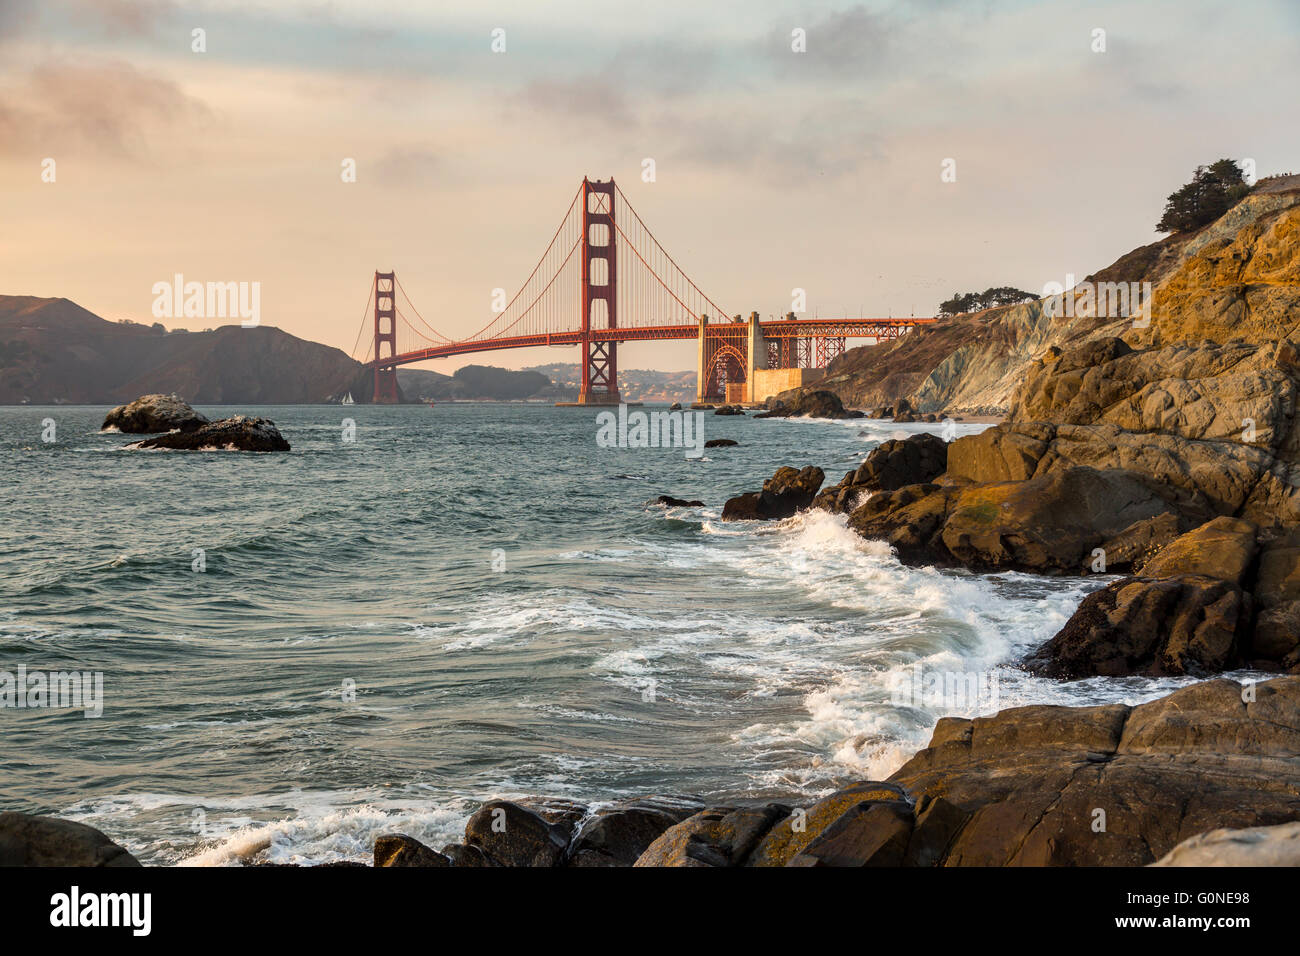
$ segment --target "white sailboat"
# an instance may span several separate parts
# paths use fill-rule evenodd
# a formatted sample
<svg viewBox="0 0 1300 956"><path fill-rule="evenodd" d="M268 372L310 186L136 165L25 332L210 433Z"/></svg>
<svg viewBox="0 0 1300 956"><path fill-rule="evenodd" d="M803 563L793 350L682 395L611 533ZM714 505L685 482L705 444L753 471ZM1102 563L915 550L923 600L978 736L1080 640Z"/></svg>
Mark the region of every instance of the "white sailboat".
<svg viewBox="0 0 1300 956"><path fill-rule="evenodd" d="M340 404L347 405L351 405L355 404L353 397L349 391L342 400Z"/></svg>

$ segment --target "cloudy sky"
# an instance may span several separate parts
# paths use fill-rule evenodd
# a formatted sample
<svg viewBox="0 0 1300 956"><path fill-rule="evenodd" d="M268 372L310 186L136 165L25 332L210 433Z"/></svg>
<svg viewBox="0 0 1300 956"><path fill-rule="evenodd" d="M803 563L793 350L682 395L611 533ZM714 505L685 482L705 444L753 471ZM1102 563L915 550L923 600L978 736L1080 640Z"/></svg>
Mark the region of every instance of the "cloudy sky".
<svg viewBox="0 0 1300 956"><path fill-rule="evenodd" d="M671 254L711 297L732 312L785 313L794 287L806 288L809 314L928 315L949 293L1006 284L1031 290L1100 268L1134 246L1153 241L1164 198L1201 164L1223 157L1254 159L1259 175L1300 170L1300 6L1295 0L1067 2L1016 0L836 3L728 2L398 2L394 0L0 0L0 293L67 297L104 316L152 322L153 284L180 272L193 281L260 281L263 323L352 351L374 269L394 268L426 320L456 338L488 322L493 288L516 289L536 263L582 177L615 178ZM623 346L623 367L693 368L690 344ZM519 366L578 358L558 349L500 353L431 366L445 371L473 361ZM342 182L343 159L356 159L357 182ZM192 52L193 30L206 31L206 53ZM643 159L655 159L656 181L641 181ZM956 182L942 182L942 162L956 160ZM791 50L794 29L806 32L806 53ZM56 181L42 182L43 160L55 159ZM491 50L495 29L505 30L505 53Z"/></svg>

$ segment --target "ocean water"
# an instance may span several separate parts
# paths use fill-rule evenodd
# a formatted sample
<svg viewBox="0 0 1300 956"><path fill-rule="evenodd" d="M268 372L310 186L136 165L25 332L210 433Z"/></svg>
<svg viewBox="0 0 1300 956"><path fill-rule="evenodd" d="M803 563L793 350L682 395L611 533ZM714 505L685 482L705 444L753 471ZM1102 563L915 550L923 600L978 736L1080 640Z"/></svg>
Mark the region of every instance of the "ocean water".
<svg viewBox="0 0 1300 956"><path fill-rule="evenodd" d="M249 860L309 863L368 858L376 834L403 831L436 846L456 840L477 804L492 797L545 796L597 802L644 794L695 794L710 800L814 796L859 779L885 777L925 742L940 715L985 713L1025 703L1139 702L1169 691L1179 681L1116 680L1057 683L1027 676L1014 663L1057 630L1099 578L1058 579L903 568L883 544L857 538L840 518L816 512L775 524L720 523L725 497L756 488L779 465L819 464L833 484L884 438L937 426L704 416L705 435L741 442L693 461L680 449L599 448L595 409L481 405L238 408L275 419L294 449L286 454L129 451L129 436L97 432L105 408L0 408L0 474L4 491L0 552L0 669L102 673L102 717L64 708L0 708L0 806L94 824L150 864L217 865ZM899 696L926 675L974 671L980 692ZM666 509L652 503L660 493L705 501L705 507ZM355 441L344 441L343 418L356 420ZM236 410L201 408L213 418Z"/></svg>

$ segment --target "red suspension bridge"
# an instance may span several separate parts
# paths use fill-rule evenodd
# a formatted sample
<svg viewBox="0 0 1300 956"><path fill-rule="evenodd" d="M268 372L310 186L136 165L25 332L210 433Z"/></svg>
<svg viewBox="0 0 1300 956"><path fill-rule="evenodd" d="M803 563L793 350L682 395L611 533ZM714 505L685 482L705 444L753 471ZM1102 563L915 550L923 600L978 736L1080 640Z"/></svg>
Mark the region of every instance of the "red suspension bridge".
<svg viewBox="0 0 1300 956"><path fill-rule="evenodd" d="M847 338L894 339L909 328L935 321L931 318L874 318L800 319L792 312L777 320L761 321L757 313L732 317L690 279L648 229L615 182L584 179L541 258L519 290L488 323L469 337L452 340L422 318L393 272L375 273L357 344L372 319L373 339L364 364L374 371L374 403L399 402L396 366L467 353L544 346L579 346L581 359L580 404L618 404L617 347L619 342L690 339L698 341L697 399L755 402L811 379L845 349Z"/></svg>

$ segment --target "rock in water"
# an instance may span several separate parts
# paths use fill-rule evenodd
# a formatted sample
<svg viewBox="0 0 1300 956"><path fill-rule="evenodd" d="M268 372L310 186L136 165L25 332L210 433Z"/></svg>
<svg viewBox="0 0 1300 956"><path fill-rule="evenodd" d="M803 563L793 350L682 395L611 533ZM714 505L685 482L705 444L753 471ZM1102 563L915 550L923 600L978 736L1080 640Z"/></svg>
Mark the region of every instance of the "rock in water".
<svg viewBox="0 0 1300 956"><path fill-rule="evenodd" d="M209 423L209 419L194 411L191 406L177 395L150 394L141 397L126 405L116 407L105 417L101 430L115 428L122 433L139 434L166 432L174 430L191 431Z"/></svg>
<svg viewBox="0 0 1300 956"><path fill-rule="evenodd" d="M737 446L738 442L733 439L723 438L707 440L704 446L706 448L728 447Z"/></svg>
<svg viewBox="0 0 1300 956"><path fill-rule="evenodd" d="M172 432L129 445L133 449L222 450L257 451L289 451L290 446L270 419L238 415L233 417L204 425L192 431L182 431Z"/></svg>
<svg viewBox="0 0 1300 956"><path fill-rule="evenodd" d="M665 507L703 507L703 502L699 500L690 500L682 499L667 495L661 495L656 499L656 503Z"/></svg>
<svg viewBox="0 0 1300 956"><path fill-rule="evenodd" d="M824 472L820 468L809 466L799 470L786 466L778 469L764 484L761 492L751 492L729 499L724 506L722 520L776 520L790 517L798 511L809 507L824 480Z"/></svg>
<svg viewBox="0 0 1300 956"><path fill-rule="evenodd" d="M0 867L139 867L139 863L133 856L98 830L82 824L51 817L12 812L0 812Z"/></svg>
<svg viewBox="0 0 1300 956"><path fill-rule="evenodd" d="M744 409L741 406L732 404L724 404L715 409L714 414L718 415L726 416L745 415Z"/></svg>
<svg viewBox="0 0 1300 956"><path fill-rule="evenodd" d="M1300 589L1300 536L1293 532L1261 543L1260 538L1272 532L1243 519L1220 516L1174 539L1146 562L1139 574L1119 580L1086 598L1060 632L1025 661L1029 669L1041 675L1068 679L1095 676L1207 674L1243 666L1294 671L1300 667L1300 630L1297 626Z"/></svg>
<svg viewBox="0 0 1300 956"><path fill-rule="evenodd" d="M864 417L862 412L845 409L841 400L834 392L822 389L818 389L797 395L791 402L778 399L771 400L767 411L754 416L755 418L806 417L840 419Z"/></svg>
<svg viewBox="0 0 1300 956"><path fill-rule="evenodd" d="M889 440L876 447L855 471L847 473L839 485L821 491L814 502L817 507L840 513L849 513L864 494L877 491L892 491L910 485L929 482L943 473L947 467L948 444L938 437L927 433L923 433L900 440Z"/></svg>

